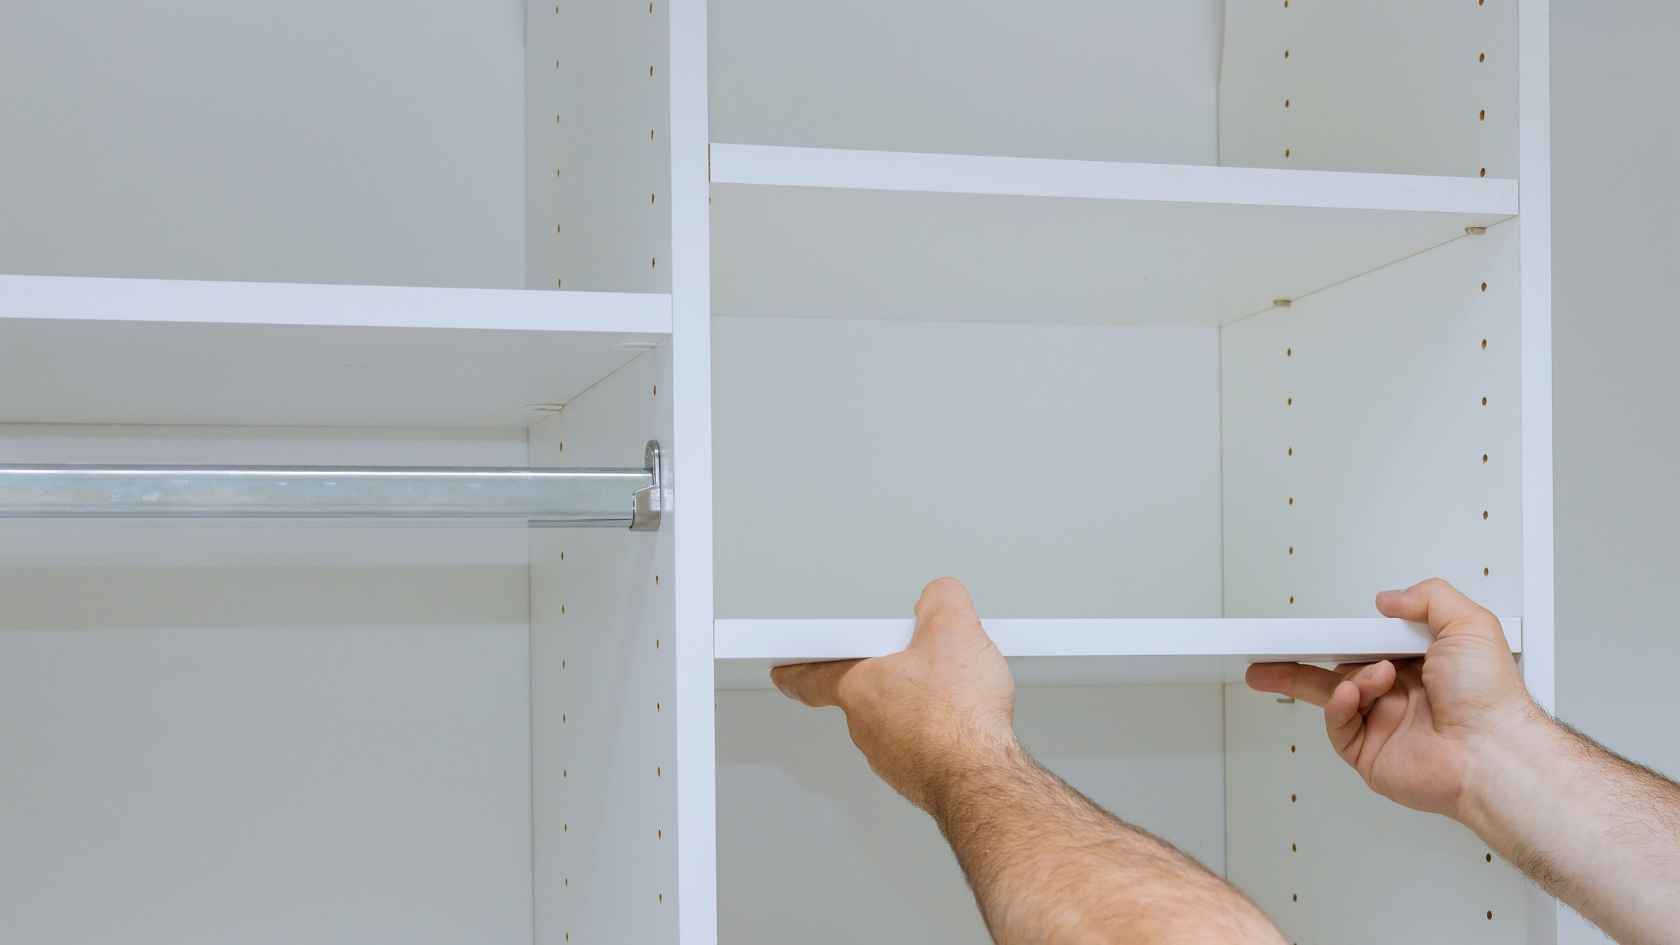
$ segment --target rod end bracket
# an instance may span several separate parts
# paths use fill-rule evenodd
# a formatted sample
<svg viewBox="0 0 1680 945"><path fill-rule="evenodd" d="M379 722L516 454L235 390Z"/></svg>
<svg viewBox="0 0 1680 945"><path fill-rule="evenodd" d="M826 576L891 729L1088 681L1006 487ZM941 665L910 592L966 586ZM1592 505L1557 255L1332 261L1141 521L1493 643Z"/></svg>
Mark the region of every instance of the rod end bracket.
<svg viewBox="0 0 1680 945"><path fill-rule="evenodd" d="M651 476L651 485L634 492L634 508L630 531L658 531L661 522L663 499L662 457L659 443L655 440L649 440L645 449L645 468Z"/></svg>

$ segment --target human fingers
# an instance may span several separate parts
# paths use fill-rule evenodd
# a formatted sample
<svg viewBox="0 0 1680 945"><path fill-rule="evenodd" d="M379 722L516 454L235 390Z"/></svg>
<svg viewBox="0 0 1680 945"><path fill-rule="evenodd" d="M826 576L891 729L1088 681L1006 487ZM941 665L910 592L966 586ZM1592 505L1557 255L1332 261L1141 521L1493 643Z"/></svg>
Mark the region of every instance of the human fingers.
<svg viewBox="0 0 1680 945"><path fill-rule="evenodd" d="M1386 616L1426 623L1436 638L1455 635L1478 636L1501 645L1505 644L1503 630L1497 617L1442 579L1433 578L1403 590L1380 592L1376 598L1377 610Z"/></svg>
<svg viewBox="0 0 1680 945"><path fill-rule="evenodd" d="M770 673L772 682L785 695L812 707L839 705L838 691L841 680L849 671L864 660L853 659L788 665L773 668Z"/></svg>
<svg viewBox="0 0 1680 945"><path fill-rule="evenodd" d="M1325 708L1343 679L1342 675L1319 667L1296 663L1257 663L1250 665L1244 676L1248 685L1257 691L1278 693Z"/></svg>
<svg viewBox="0 0 1680 945"><path fill-rule="evenodd" d="M928 645L953 634L984 633L966 587L954 577L942 577L927 584L914 608L916 621L910 648Z"/></svg>

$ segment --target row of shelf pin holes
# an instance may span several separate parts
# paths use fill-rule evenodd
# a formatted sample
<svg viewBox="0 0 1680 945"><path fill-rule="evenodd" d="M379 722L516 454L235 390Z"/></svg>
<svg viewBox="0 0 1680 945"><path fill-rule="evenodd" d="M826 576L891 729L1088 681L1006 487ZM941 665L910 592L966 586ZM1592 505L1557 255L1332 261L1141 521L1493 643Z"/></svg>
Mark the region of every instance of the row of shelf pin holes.
<svg viewBox="0 0 1680 945"><path fill-rule="evenodd" d="M657 257L650 257L650 268L657 268ZM557 278L556 289L563 288L563 278ZM650 141L654 141L656 129L650 129ZM654 66L650 65L648 71L649 78L654 75ZM556 234L562 232L562 224L556 223ZM653 14L653 3L648 3L648 13ZM561 177L561 169L556 168L556 178ZM656 194L651 194L650 203L655 203ZM557 124L561 121L561 115L557 114L555 119ZM561 64L557 59L554 66L558 70ZM560 6L556 5L555 10L557 16L560 12Z"/></svg>
<svg viewBox="0 0 1680 945"><path fill-rule="evenodd" d="M1486 121L1486 109L1479 111L1479 121ZM1485 63L1486 57L1485 52L1479 54L1478 63ZM1488 170L1484 166L1480 170L1479 176L1485 178ZM1290 106L1291 100L1287 97L1283 105L1287 110ZM1284 153L1286 158L1291 157L1291 149L1286 148ZM1283 9L1289 9L1289 0L1283 0ZM1290 51L1285 48L1284 55L1285 60L1290 58ZM1478 6L1485 5L1485 0L1478 0Z"/></svg>
<svg viewBox="0 0 1680 945"><path fill-rule="evenodd" d="M1281 698L1276 700L1279 704L1295 704L1296 700L1292 698ZM1490 852L1485 852L1485 863L1491 864L1493 859ZM1298 844L1291 842L1291 853L1298 853ZM1289 749L1292 755L1297 754L1297 745L1292 744ZM1298 803L1298 794L1291 794L1291 803ZM1292 893L1292 902L1299 902L1299 893ZM1491 921L1493 917L1492 911L1488 910L1485 914L1487 920Z"/></svg>
<svg viewBox="0 0 1680 945"><path fill-rule="evenodd" d="M1466 227L1466 235L1480 235L1485 233L1485 227ZM1286 308L1291 306L1292 300L1280 299L1273 302L1274 306ZM1485 337L1480 344L1481 350L1486 351L1488 347L1488 341ZM1488 289L1488 282L1481 282L1480 291L1484 294ZM1490 518L1490 511L1484 510L1481 518L1487 522ZM1483 567L1483 577L1491 577L1490 567ZM1293 397L1289 395L1286 399L1286 407L1293 406ZM1481 406L1488 406L1490 400L1485 396L1481 398ZM1482 464L1487 465L1489 461L1489 454L1483 453ZM1288 506L1293 507L1295 503L1294 496L1289 496L1287 502ZM1286 455L1292 458L1294 454L1292 446L1288 446ZM1289 595L1288 600L1289 605L1295 605L1295 595ZM1288 545L1287 554L1293 557L1294 545ZM1292 357L1293 349L1290 345L1286 350L1286 357Z"/></svg>

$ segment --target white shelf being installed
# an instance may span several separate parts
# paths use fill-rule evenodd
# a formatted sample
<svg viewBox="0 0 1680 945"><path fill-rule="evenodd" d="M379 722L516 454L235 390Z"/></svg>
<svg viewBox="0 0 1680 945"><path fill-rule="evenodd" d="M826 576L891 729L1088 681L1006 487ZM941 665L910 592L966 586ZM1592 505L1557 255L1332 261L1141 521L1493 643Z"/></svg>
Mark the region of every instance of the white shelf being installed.
<svg viewBox="0 0 1680 945"><path fill-rule="evenodd" d="M711 147L714 312L729 315L896 318L1194 325L1222 325L1264 309L1275 299L1291 300L1511 218L1519 211L1514 180L1087 161L716 144Z"/></svg>
<svg viewBox="0 0 1680 945"><path fill-rule="evenodd" d="M566 402L671 333L671 297L655 294L184 281L0 275L0 422L475 427L520 427L531 421L524 405Z"/></svg>
<svg viewBox="0 0 1680 945"><path fill-rule="evenodd" d="M1011 664L1018 685L1088 685L1144 683L1203 683L1240 681L1249 663L1287 661L1322 663L1354 662L1422 655L1433 639L1425 625L1379 617L1353 618L1024 619L984 620L986 630ZM902 650L912 637L913 619L718 619L715 623L716 680L719 689L769 688L768 670L774 666L803 662L883 656ZM1521 624L1518 618L1501 619L1512 653L1521 652Z"/></svg>

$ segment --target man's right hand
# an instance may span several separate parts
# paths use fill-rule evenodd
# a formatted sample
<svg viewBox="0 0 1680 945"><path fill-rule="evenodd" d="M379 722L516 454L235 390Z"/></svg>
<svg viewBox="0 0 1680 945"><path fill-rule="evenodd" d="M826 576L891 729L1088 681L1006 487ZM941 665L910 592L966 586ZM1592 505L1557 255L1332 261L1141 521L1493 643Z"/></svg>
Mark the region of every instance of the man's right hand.
<svg viewBox="0 0 1680 945"><path fill-rule="evenodd" d="M1292 663L1255 664L1248 669L1247 682L1253 689L1283 694L1323 707L1331 745L1376 792L1410 808L1442 814L1470 825L1476 817L1477 789L1489 781L1486 747L1516 729L1550 724L1530 699L1498 619L1444 581L1435 578L1402 591L1383 592L1376 597L1377 609L1386 616L1427 623L1435 638L1424 658L1327 669Z"/></svg>

